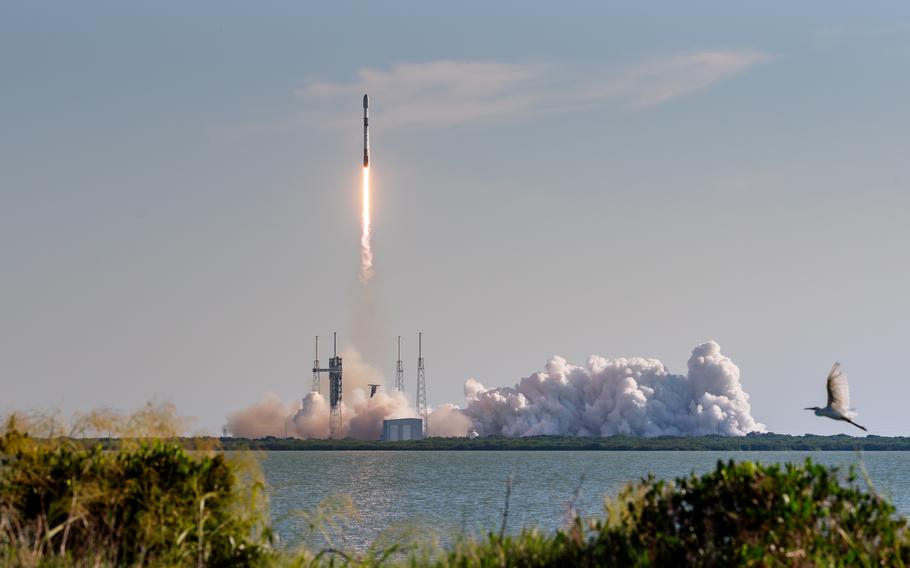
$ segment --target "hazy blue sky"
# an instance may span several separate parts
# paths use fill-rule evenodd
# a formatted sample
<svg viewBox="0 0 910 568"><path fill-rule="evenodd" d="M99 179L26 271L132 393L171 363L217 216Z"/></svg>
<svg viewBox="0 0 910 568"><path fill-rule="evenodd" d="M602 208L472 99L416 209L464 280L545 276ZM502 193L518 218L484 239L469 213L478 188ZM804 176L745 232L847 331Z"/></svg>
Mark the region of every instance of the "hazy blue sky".
<svg viewBox="0 0 910 568"><path fill-rule="evenodd" d="M910 4L821 2L573 4L492 3L102 2L52 3L25 1L0 3L0 409L60 406L68 411L106 405L127 409L151 399L172 400L202 428L218 430L226 414L273 391L289 401L309 389L313 334L351 337L357 289L362 91L370 90L373 149L375 292L385 332L367 351L387 346L387 356L373 358L392 377L395 335L404 334L408 389L414 386L416 330L424 330L430 404L463 400L463 380L473 376L488 386L506 385L541 368L553 353L582 364L588 355L657 357L681 374L694 345L713 338L740 367L755 417L774 432L848 432L800 408L824 403L824 377L834 359L842 360L861 419L874 434L907 434L907 365L910 214Z"/></svg>

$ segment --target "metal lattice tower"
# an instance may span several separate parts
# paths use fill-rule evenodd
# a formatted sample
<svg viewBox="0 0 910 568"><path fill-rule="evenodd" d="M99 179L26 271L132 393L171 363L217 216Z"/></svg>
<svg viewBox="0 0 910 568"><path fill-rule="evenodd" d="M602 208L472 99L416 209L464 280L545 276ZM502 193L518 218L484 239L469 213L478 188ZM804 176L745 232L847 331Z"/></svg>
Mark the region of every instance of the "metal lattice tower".
<svg viewBox="0 0 910 568"><path fill-rule="evenodd" d="M319 337L315 335L315 358L313 364L313 379L311 391L312 392L320 393L320 375L318 370L320 365L318 354L318 341Z"/></svg>
<svg viewBox="0 0 910 568"><path fill-rule="evenodd" d="M398 336L398 356L396 368L396 377L395 386L397 391L402 392L404 391L404 374L403 365L401 357L401 336Z"/></svg>
<svg viewBox="0 0 910 568"><path fill-rule="evenodd" d="M426 438L428 435L428 417L427 410L426 387L424 361L422 354L422 333L419 333L418 365L417 368L417 383L416 400L418 416L423 419L423 433Z"/></svg>
<svg viewBox="0 0 910 568"><path fill-rule="evenodd" d="M313 370L314 376L314 384L318 379L319 373L325 372L329 372L330 408L330 438L334 439L342 433L342 358L337 356L337 333L333 335L333 350L334 354L329 361L329 368L325 369L314 366Z"/></svg>
<svg viewBox="0 0 910 568"><path fill-rule="evenodd" d="M329 372L330 394L330 438L335 439L341 434L342 426L342 358L337 356L337 334L333 334L333 352L336 354L330 359Z"/></svg>

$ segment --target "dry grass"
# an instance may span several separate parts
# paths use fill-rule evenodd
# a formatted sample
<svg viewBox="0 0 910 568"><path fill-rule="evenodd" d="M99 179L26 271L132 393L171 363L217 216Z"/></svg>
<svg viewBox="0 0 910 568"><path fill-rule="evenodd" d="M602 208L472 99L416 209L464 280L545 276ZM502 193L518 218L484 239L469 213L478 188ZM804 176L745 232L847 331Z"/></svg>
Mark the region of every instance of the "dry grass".
<svg viewBox="0 0 910 568"><path fill-rule="evenodd" d="M271 539L264 481L257 461L244 453L228 458L208 441L190 453L172 440L183 432L187 422L178 417L172 405L148 405L136 412L125 415L106 410L76 416L67 424L58 414L18 413L9 417L0 435L0 564L21 566L66 565L193 565L250 564L268 556ZM123 436L116 450L108 451L82 443L77 435Z"/></svg>

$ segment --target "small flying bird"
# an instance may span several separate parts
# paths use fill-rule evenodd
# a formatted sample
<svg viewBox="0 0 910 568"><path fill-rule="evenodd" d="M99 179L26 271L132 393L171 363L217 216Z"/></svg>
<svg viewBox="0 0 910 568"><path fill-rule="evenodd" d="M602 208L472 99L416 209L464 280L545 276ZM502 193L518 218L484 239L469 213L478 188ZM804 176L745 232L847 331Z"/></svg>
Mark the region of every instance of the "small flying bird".
<svg viewBox="0 0 910 568"><path fill-rule="evenodd" d="M853 414L849 408L849 390L847 378L840 370L840 362L835 362L827 378L827 406L823 408L819 407L809 407L804 409L809 410L813 410L816 416L820 416L847 422L867 432L867 429L863 426L858 424L852 420Z"/></svg>

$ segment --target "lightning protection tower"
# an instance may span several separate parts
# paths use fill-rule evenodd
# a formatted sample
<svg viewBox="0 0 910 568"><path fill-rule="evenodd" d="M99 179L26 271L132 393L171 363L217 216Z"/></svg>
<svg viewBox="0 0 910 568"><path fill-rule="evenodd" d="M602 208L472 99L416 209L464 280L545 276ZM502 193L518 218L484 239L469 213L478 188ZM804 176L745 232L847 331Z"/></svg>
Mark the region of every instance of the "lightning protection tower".
<svg viewBox="0 0 910 568"><path fill-rule="evenodd" d="M315 358L313 364L313 378L311 391L313 392L320 393L320 375L318 369L320 368L320 364L318 354L318 343L319 336L315 336Z"/></svg>
<svg viewBox="0 0 910 568"><path fill-rule="evenodd" d="M428 420L426 394L426 388L425 375L424 360L422 356L422 333L419 333L419 339L417 375L417 382L416 403L418 416L423 420L423 431L424 437L428 437Z"/></svg>
<svg viewBox="0 0 910 568"><path fill-rule="evenodd" d="M403 364L401 358L401 336L398 336L398 355L396 369L396 379L395 386L397 391L402 392L404 391L404 375Z"/></svg>

